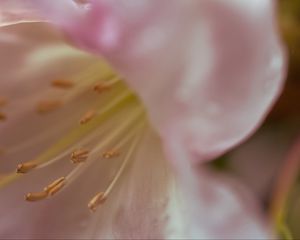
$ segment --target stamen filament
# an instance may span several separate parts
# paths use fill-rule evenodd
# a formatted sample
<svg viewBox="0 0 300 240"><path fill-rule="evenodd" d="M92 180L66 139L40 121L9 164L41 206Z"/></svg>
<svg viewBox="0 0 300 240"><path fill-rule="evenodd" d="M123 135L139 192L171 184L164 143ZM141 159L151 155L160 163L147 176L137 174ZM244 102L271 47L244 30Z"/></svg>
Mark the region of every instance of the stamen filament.
<svg viewBox="0 0 300 240"><path fill-rule="evenodd" d="M40 165L36 168L42 168L47 166L55 162L63 157L68 155L70 150L75 146L72 146L76 140L81 139L85 135L89 134L89 132L95 128L104 120L108 117L111 111L115 108L123 106L123 104L127 103L127 100L130 100L131 92L126 91L105 107L98 115L93 124L85 125L86 129L80 129L77 127L72 130L69 134L55 145L53 150L51 149L41 156L34 161ZM61 152L62 150L66 150L60 154L56 156L54 154ZM47 161L53 154L55 157Z"/></svg>
<svg viewBox="0 0 300 240"><path fill-rule="evenodd" d="M116 129L103 141L95 148L90 152L90 155L94 155L98 153L102 148L108 145L115 139L119 136L120 136L123 131L127 129L130 125L131 124L141 116L143 112L142 109L137 109L136 108L134 113L130 114L130 117L125 120L127 121L122 122L122 124ZM69 183L70 182L74 180L77 176L81 174L81 172L89 166L93 161L87 161L87 163L81 166L78 166L73 169L66 177Z"/></svg>
<svg viewBox="0 0 300 240"><path fill-rule="evenodd" d="M55 130L52 129L54 128L49 128L37 135L33 136L30 140L26 141L22 141L21 143L15 144L7 149L7 152L11 153L15 153L23 150L31 148L33 146L35 146L45 139L50 138L54 135L55 135L59 132L60 132L68 126L69 126L69 122L67 118L65 122L60 123L60 125L55 127Z"/></svg>
<svg viewBox="0 0 300 240"><path fill-rule="evenodd" d="M104 197L107 197L112 190L118 180L123 172L126 166L132 155L138 144L138 142L140 138L138 137L137 136L134 140L134 141L130 147L125 157L123 162L115 176L113 180L107 188L104 193Z"/></svg>
<svg viewBox="0 0 300 240"><path fill-rule="evenodd" d="M104 192L100 192L93 197L88 204L88 208L93 212L95 212L98 206L104 203L115 185L120 178L126 167L132 155L138 144L138 142L140 138L138 137L136 137L130 147L119 169L114 177L112 181L109 185Z"/></svg>

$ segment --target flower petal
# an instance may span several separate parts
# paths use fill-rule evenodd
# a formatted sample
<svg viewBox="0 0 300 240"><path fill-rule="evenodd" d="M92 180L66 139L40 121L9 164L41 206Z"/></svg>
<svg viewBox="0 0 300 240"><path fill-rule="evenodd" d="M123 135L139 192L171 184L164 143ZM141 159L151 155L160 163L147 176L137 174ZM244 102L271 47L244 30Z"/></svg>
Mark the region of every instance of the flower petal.
<svg viewBox="0 0 300 240"><path fill-rule="evenodd" d="M50 199L35 203L28 203L23 200L23 194L27 191L41 188L45 183L49 183L54 175L62 175L68 168L68 161L62 161L48 168L33 172L23 177L23 181L16 181L11 187L1 190L0 210L2 214L0 220L0 238L25 238L38 239L42 238L101 239L161 239L164 235L163 215L166 203L166 196L169 177L169 170L166 162L163 158L160 141L155 133L148 128L140 142L138 150L105 203L93 214L88 211L87 204L90 198L98 191L106 186L115 170L112 162L99 161L88 168L85 173L71 185L67 186L63 192Z"/></svg>
<svg viewBox="0 0 300 240"><path fill-rule="evenodd" d="M170 197L170 202L168 206L168 212L169 222L166 234L168 239L262 239L267 239L271 238L271 234L263 220L254 201L244 187L240 186L234 180L223 176L219 176L215 173L210 172L202 168L197 178L190 177L180 178L178 182L178 186L173 188Z"/></svg>
<svg viewBox="0 0 300 240"><path fill-rule="evenodd" d="M0 3L0 26L8 25L23 22L32 22L42 20L41 16L36 10L33 6L34 0L1 0Z"/></svg>
<svg viewBox="0 0 300 240"><path fill-rule="evenodd" d="M0 121L0 151L9 152L13 152L0 157L6 160L0 161L0 175L4 172L14 169L17 163L21 161L25 161L38 154L41 149L32 148L23 155L18 151L17 157L14 152L21 145L36 141L36 139L41 139L35 144L44 145L40 136L45 136L45 138L54 138L58 137L77 123L82 115L91 104L86 100L78 100L73 103L77 110L74 112L73 105L67 104L59 110L47 115L42 116L36 112L37 108L39 102L47 100L57 99L61 100L65 92L51 87L51 81L58 79L65 79L73 81L80 81L88 79L86 76L92 76L98 72L92 71L90 67L97 68L101 74L97 77L101 78L105 72L99 59L71 47L65 43L64 38L48 24L44 23L21 23L2 27L0 33L0 51L2 55L0 59L0 98L6 100L7 104L1 107L0 112L6 116L6 121ZM56 128L52 130L47 127L55 122L58 123ZM61 114L60 110L65 114Z"/></svg>
<svg viewBox="0 0 300 240"><path fill-rule="evenodd" d="M268 219L263 219L258 205L257 207L257 200L252 197L253 194L247 190L244 186L238 184L237 180L224 175L217 174L205 168L205 164L202 164L200 168L185 163L189 160L195 161L196 156L192 155L182 144L178 143L176 139L171 139L168 143L167 149L174 150L168 153L168 159L171 159L177 171L176 180L177 187L172 189L170 197L169 212L171 221L167 233L171 238L208 239L270 239L272 235L266 223Z"/></svg>
<svg viewBox="0 0 300 240"><path fill-rule="evenodd" d="M61 25L77 45L88 50L106 57L119 72L125 76L128 82L137 92L149 108L151 118L165 140L176 138L192 152L198 155L200 160L212 158L238 143L252 132L262 120L280 92L285 71L283 52L278 36L274 16L274 1L269 0L243 1L238 0L222 1L174 0L171 5L168 0L134 0L130 1L114 0L90 0L89 6L79 18L65 18ZM57 23L55 16L62 14L58 11L50 17Z"/></svg>

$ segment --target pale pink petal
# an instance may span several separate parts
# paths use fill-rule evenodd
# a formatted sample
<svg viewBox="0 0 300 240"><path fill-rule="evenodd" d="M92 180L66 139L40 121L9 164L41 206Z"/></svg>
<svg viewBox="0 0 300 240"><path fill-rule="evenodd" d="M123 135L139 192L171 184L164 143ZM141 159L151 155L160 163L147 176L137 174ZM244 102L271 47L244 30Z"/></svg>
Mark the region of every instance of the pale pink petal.
<svg viewBox="0 0 300 240"><path fill-rule="evenodd" d="M0 3L0 26L13 24L23 22L32 22L42 20L41 16L38 12L33 6L35 1L37 0L1 0Z"/></svg>
<svg viewBox="0 0 300 240"><path fill-rule="evenodd" d="M254 200L244 187L238 184L235 180L207 171L203 168L197 173L198 177L194 178L186 174L177 180L178 185L171 190L170 199L168 206L168 217L169 221L166 230L166 236L170 239L264 239L270 239L272 235L268 228L266 221L259 213L259 209Z"/></svg>
<svg viewBox="0 0 300 240"><path fill-rule="evenodd" d="M251 133L263 119L266 113L280 92L285 68L282 48L279 40L274 17L274 1L268 0L242 1L238 0L228 1L213 0L209 1L187 0L188 1L150 0L125 1L119 0L92 0L78 18L64 18L60 24L76 44L88 50L106 57L119 72L125 76L128 82L137 92L148 107L152 120L164 139L175 138L202 160L214 157L239 142ZM58 24L61 14L58 10L47 16Z"/></svg>
<svg viewBox="0 0 300 240"><path fill-rule="evenodd" d="M1 54L0 63L0 97L7 100L6 106L0 109L0 111L6 115L7 120L0 123L0 132L1 136L0 143L0 149L4 148L9 145L15 145L27 139L31 139L36 135L42 135L46 125L56 120L60 113L55 114L41 119L35 112L38 102L45 100L59 97L60 91L53 92L51 85L52 80L64 78L71 79L78 75L78 71L82 71L95 62L95 58L74 49L65 43L61 35L46 23L21 23L2 27L0 33L0 50ZM81 106L79 111L74 111L69 108L67 115L74 118L65 117L62 127L71 122L72 123L76 114L78 119L83 111ZM13 166L16 162L17 158L11 160L6 158L6 161L0 161L0 174L7 170L9 166ZM27 127L23 126L25 121ZM36 150L31 151L36 153Z"/></svg>
<svg viewBox="0 0 300 240"><path fill-rule="evenodd" d="M69 36L74 38L76 43L88 50L104 55L138 92L148 107L153 121L160 130L168 155L178 172L175 193L170 196L173 201L179 201L180 205L171 209L169 213L172 220L183 220L179 225L180 229L174 232L173 226L178 226L170 221L167 237L182 236L191 238L202 236L213 238L238 238L242 236L251 237L266 238L268 234L261 225L252 208L240 201L240 197L223 181L214 178L204 172L200 174L199 179L195 177L198 173L187 163L187 159L205 159L219 154L249 134L261 119L265 111L278 93L280 87L282 64L281 52L274 32L270 1L222 1L176 1L172 2L155 0L143 1L100 1L94 1L76 16L77 10L64 15L54 5L48 16L57 17L55 23L62 24ZM43 234L51 231L54 227L50 223L60 215L55 205L47 208L45 203L44 208L49 216L47 219L36 210L23 209L24 213L15 213L5 212L5 218L14 217L3 223L2 228L6 228L5 236L10 236L15 226L14 220L32 214L32 221L26 222L28 228L23 228L33 238L35 229ZM81 211L70 212L68 200L57 200L64 203L69 214L62 215L62 223L79 220ZM63 232L73 234L82 229L83 225L64 225L59 221L53 225ZM134 234L134 229L127 233L128 225L122 221L122 228L118 225L117 230L130 237ZM6 199L4 202L12 209L19 204ZM128 196L129 209L136 209ZM136 216L141 217L141 212L136 212ZM123 214L127 220L131 215ZM237 228L231 226L237 221ZM150 228L146 228L144 233L148 233ZM78 189L73 188L73 194ZM68 196L73 196L71 191Z"/></svg>
<svg viewBox="0 0 300 240"><path fill-rule="evenodd" d="M103 165L100 160L96 165L91 166L79 179L69 186L57 196L38 203L31 203L24 201L24 194L33 191L38 191L55 179L68 173L73 167L67 158L49 167L32 172L4 188L0 187L0 238L9 239L24 238L28 239L55 238L67 238L76 239L110 236L116 238L122 238L122 236L145 237L149 238L162 236L160 220L168 174L166 168L167 163L163 160L160 141L152 131L150 137L145 136L133 162L123 176L105 205L95 214L90 213L87 204L93 195L105 187L115 169L111 167L111 161ZM78 125L78 120L82 112L84 99L69 105L62 112L54 113L50 116L39 116L34 111L37 101L46 97L53 91L60 93L64 92L51 88L50 84L53 79L62 77L70 80L98 62L99 59L71 48L62 41L61 35L47 24L43 23L22 23L6 26L1 29L0 36L11 36L11 38L0 39L0 51L8 57L0 59L0 69L3 73L0 79L0 96L6 96L9 103L0 110L7 113L7 120L0 123L0 147L16 147L24 141L30 142L38 135L48 131L57 132L55 136L45 141L39 141L30 148L15 152L8 151L4 156L0 155L0 177L4 176L4 172L15 171L16 165L20 162L31 160L55 142L60 135L74 125ZM25 108L23 104L31 97L35 98ZM147 174L143 172L145 166L148 170ZM96 93L95 97L99 102L99 97ZM136 224L140 225L136 231ZM82 81L89 80L85 77Z"/></svg>
<svg viewBox="0 0 300 240"><path fill-rule="evenodd" d="M174 139L169 141L167 148L173 150L168 152L168 158L171 159L177 171L176 180L176 185L171 191L169 207L169 213L170 219L167 235L172 239L176 238L203 239L271 239L272 235L270 226L268 226L267 219L264 219L259 205L257 205L257 199L253 198L253 193L249 192L244 186L238 184L237 179L232 179L227 176L218 175L205 169L205 164L200 167L193 166L185 163L189 160L195 161L195 156L192 155Z"/></svg>
<svg viewBox="0 0 300 240"><path fill-rule="evenodd" d="M218 239L266 239L271 236L258 213L259 211L244 188L237 184L234 180L219 176L202 168L200 172L188 172L176 180L164 158L159 139L152 130L148 129L140 142L138 151L114 190L104 205L99 208L95 214L90 214L85 204L94 192L102 186L109 171L109 164L96 165L91 166L83 176L59 194L51 199L38 203L28 203L24 201L22 195L28 191L37 189L53 179L54 175L62 175L68 168L67 162L61 162L55 166L25 176L22 181L18 181L8 188L1 190L0 210L2 214L0 220L0 238L29 238L33 239L48 238L97 239Z"/></svg>

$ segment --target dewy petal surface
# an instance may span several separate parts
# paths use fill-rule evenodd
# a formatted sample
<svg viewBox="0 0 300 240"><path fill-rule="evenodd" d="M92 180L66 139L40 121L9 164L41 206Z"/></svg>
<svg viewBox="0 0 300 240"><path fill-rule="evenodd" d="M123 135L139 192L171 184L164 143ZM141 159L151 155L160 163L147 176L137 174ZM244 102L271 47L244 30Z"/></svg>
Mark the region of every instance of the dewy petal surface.
<svg viewBox="0 0 300 240"><path fill-rule="evenodd" d="M201 1L195 0L180 1L156 0L90 0L80 17L58 20L62 14L59 10L47 16L62 27L77 45L96 54L104 55L117 70L124 75L130 85L135 89L149 109L152 121L159 130L163 139L176 138L190 151L198 155L198 160L208 159L220 154L240 141L251 133L263 119L266 113L280 92L285 70L284 54L278 36L274 14L274 1L270 0L251 1L243 0L226 1L222 0ZM48 1L54 10L57 2Z"/></svg>

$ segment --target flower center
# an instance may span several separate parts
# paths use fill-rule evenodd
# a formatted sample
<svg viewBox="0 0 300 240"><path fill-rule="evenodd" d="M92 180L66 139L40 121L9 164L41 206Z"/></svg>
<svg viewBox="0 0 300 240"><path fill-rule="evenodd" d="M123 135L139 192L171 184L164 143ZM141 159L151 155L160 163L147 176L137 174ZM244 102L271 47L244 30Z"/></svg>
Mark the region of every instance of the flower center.
<svg viewBox="0 0 300 240"><path fill-rule="evenodd" d="M84 70L80 77L76 76L51 80L46 94L29 97L24 103L27 109L35 109L34 115L39 115L40 121L54 114L56 123L50 125L46 125L41 132L37 133L28 141L18 141L10 147L4 147L4 155L9 154L13 155L20 154L26 157L25 152L37 146L42 142L51 142L51 146L33 159L25 159L17 164L16 173L6 174L0 181L0 187L25 174L35 170L43 169L60 161L70 160L73 168L63 176L58 177L38 191L27 193L24 198L28 201L33 202L52 197L77 180L91 165L96 164L100 161L115 161L110 164L114 169L114 174L110 176L106 188L98 190L88 203L88 207L93 211L108 198L110 193L121 177L136 150L146 122L145 112L135 95L129 90L121 79L111 71L103 75L97 64ZM0 122L5 125L9 123L12 115L6 114L4 110L11 104L8 99L0 96ZM52 143L52 134L65 133ZM67 118L69 113L72 119ZM45 98L48 93L50 97ZM79 118L73 117L79 115Z"/></svg>

